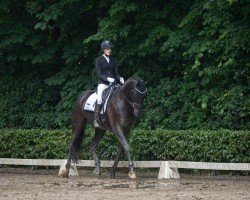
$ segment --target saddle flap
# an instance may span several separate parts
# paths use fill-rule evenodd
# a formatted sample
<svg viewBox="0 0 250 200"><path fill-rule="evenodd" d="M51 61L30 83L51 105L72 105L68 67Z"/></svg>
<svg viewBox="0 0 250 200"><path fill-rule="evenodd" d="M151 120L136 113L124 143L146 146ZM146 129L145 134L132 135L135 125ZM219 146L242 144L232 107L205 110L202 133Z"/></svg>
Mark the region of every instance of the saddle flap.
<svg viewBox="0 0 250 200"><path fill-rule="evenodd" d="M102 102L103 102L101 106L101 112L100 112L101 114L105 113L105 112L107 108L108 102L113 90L114 86L110 85L112 86L110 86L103 91L102 96Z"/></svg>
<svg viewBox="0 0 250 200"><path fill-rule="evenodd" d="M104 114L107 108L108 103L110 98L112 95L114 88L115 87L111 85L102 92L102 103L100 111L101 114ZM97 98L97 93L95 92L89 96L84 106L84 110L93 111L95 110L95 106Z"/></svg>
<svg viewBox="0 0 250 200"><path fill-rule="evenodd" d="M95 105L97 98L97 93L95 92L91 94L88 98L84 106L84 110L93 111L94 111L95 107Z"/></svg>

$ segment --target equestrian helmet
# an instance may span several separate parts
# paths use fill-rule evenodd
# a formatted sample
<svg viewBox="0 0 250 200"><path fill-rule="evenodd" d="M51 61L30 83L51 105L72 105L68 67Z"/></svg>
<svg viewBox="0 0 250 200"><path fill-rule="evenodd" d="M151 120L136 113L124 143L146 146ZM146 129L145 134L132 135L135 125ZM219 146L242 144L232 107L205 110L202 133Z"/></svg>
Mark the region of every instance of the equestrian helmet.
<svg viewBox="0 0 250 200"><path fill-rule="evenodd" d="M106 48L113 48L114 47L112 43L109 41L107 40L101 43L101 48L102 50Z"/></svg>

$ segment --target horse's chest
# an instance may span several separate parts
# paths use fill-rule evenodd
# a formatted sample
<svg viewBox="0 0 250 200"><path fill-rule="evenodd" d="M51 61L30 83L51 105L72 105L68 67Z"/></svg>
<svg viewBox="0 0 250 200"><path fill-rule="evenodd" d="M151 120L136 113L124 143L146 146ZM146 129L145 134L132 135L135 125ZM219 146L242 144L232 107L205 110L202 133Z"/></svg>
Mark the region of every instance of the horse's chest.
<svg viewBox="0 0 250 200"><path fill-rule="evenodd" d="M131 127L133 123L134 119L133 121L133 118L128 116L129 115L123 114L125 115L120 115L119 120L121 126L127 128Z"/></svg>

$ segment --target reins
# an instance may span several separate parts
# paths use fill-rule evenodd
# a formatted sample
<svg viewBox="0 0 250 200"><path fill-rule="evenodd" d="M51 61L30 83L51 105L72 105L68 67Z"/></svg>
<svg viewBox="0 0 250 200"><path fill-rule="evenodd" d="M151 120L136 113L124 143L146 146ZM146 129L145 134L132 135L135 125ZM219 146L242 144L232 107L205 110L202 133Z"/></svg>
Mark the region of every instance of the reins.
<svg viewBox="0 0 250 200"><path fill-rule="evenodd" d="M133 107L133 103L121 92L122 96L127 100L129 104Z"/></svg>

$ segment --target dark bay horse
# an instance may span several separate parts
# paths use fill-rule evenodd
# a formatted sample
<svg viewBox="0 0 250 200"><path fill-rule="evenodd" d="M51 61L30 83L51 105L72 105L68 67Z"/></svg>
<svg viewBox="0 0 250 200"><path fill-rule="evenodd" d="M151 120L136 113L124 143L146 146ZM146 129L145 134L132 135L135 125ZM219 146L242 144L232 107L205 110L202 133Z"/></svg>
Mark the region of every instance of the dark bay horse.
<svg viewBox="0 0 250 200"><path fill-rule="evenodd" d="M95 174L101 174L100 161L96 153L96 149L98 144L103 137L106 131L108 130L115 134L119 142L116 157L110 173L110 178L115 178L115 171L117 167L119 161L124 151L126 153L128 160L129 173L128 174L130 178L136 178L136 176L131 156L129 143L127 141L129 134L136 116L140 115L142 105L147 93L146 83L139 77L134 77L129 78L124 84L119 86L116 90L105 113L106 124L100 123L100 127L95 128L95 134L90 145L90 150L94 159L96 167L94 171ZM64 177L68 177L69 173L69 169L71 165L71 160L77 163L77 156L80 150L83 139L84 133L85 128L87 123L93 124L93 112L83 110L83 106L84 106L87 99L95 90L88 90L79 95L75 103L72 113L72 135L71 142L69 148L69 153L67 161L65 168L58 176Z"/></svg>

